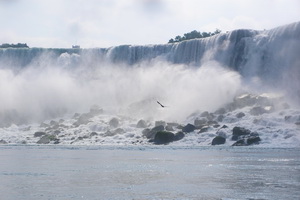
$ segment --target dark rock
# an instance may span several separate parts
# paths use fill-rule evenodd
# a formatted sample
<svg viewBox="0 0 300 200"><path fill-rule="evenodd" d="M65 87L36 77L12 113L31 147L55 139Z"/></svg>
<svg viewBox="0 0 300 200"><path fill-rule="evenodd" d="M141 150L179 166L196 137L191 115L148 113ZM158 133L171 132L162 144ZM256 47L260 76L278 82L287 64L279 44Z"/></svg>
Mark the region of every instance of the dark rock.
<svg viewBox="0 0 300 200"><path fill-rule="evenodd" d="M163 125L159 125L161 126L157 126L148 131L145 131L146 129L143 131L143 135L147 138L149 139L153 139L155 137L156 133L160 131L164 131L165 129Z"/></svg>
<svg viewBox="0 0 300 200"><path fill-rule="evenodd" d="M95 132L91 132L93 133L90 133L90 137L96 136L99 135Z"/></svg>
<svg viewBox="0 0 300 200"><path fill-rule="evenodd" d="M156 144L166 144L174 141L175 136L172 132L164 131L158 131L155 135L153 142Z"/></svg>
<svg viewBox="0 0 300 200"><path fill-rule="evenodd" d="M1 139L0 142L0 144L7 144L7 142L5 140Z"/></svg>
<svg viewBox="0 0 300 200"><path fill-rule="evenodd" d="M226 113L226 109L224 108L220 108L214 112L216 113L214 114L221 115L222 115Z"/></svg>
<svg viewBox="0 0 300 200"><path fill-rule="evenodd" d="M142 133L143 137L144 135L146 138L149 133L151 129L147 128L143 130Z"/></svg>
<svg viewBox="0 0 300 200"><path fill-rule="evenodd" d="M34 137L40 137L44 135L46 135L46 133L44 132L35 132L34 135Z"/></svg>
<svg viewBox="0 0 300 200"><path fill-rule="evenodd" d="M109 121L109 125L114 128L117 128L119 125L119 120L117 118L113 118Z"/></svg>
<svg viewBox="0 0 300 200"><path fill-rule="evenodd" d="M248 138L247 139L247 145L258 144L259 144L259 143L261 140L262 139L258 136L252 136Z"/></svg>
<svg viewBox="0 0 300 200"><path fill-rule="evenodd" d="M300 122L297 122L294 124L299 126L300 124Z"/></svg>
<svg viewBox="0 0 300 200"><path fill-rule="evenodd" d="M146 121L142 120L139 120L136 126L138 128L146 128L147 126L147 125Z"/></svg>
<svg viewBox="0 0 300 200"><path fill-rule="evenodd" d="M41 137L40 140L37 141L37 144L49 144L52 140L53 142L56 138L54 135L54 137L51 135L45 135Z"/></svg>
<svg viewBox="0 0 300 200"><path fill-rule="evenodd" d="M188 124L182 128L182 131L188 133L192 132L197 128L195 126L191 124Z"/></svg>
<svg viewBox="0 0 300 200"><path fill-rule="evenodd" d="M236 114L237 119L238 118L241 118L245 116L246 115L242 112L240 112Z"/></svg>
<svg viewBox="0 0 300 200"><path fill-rule="evenodd" d="M56 135L57 135L61 133L61 131L60 130L56 130L52 133Z"/></svg>
<svg viewBox="0 0 300 200"><path fill-rule="evenodd" d="M268 112L268 111L263 108L264 107L257 106L255 107L254 107L250 110L250 114L256 116L261 115Z"/></svg>
<svg viewBox="0 0 300 200"><path fill-rule="evenodd" d="M231 146L247 146L247 145L244 139L241 139L237 141Z"/></svg>
<svg viewBox="0 0 300 200"><path fill-rule="evenodd" d="M220 145L225 143L226 142L226 138L225 138L221 136L216 136L212 141L212 145Z"/></svg>
<svg viewBox="0 0 300 200"><path fill-rule="evenodd" d="M219 115L217 118L218 123L219 122L222 122L225 117L223 116L225 115Z"/></svg>
<svg viewBox="0 0 300 200"><path fill-rule="evenodd" d="M182 132L178 132L175 134L174 141L177 141L183 139L185 136L186 135Z"/></svg>
<svg viewBox="0 0 300 200"><path fill-rule="evenodd" d="M247 129L240 127L234 127L233 129L233 133L232 140L236 141L238 140L240 136L250 135L251 131Z"/></svg>
<svg viewBox="0 0 300 200"><path fill-rule="evenodd" d="M160 126L161 125L166 126L166 122L164 121L155 121L155 126Z"/></svg>

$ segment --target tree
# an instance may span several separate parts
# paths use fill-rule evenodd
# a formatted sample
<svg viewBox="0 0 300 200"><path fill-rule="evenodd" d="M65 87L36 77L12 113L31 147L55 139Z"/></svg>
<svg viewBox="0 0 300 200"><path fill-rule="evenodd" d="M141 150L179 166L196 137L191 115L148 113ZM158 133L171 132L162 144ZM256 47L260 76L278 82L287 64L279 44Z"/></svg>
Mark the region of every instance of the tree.
<svg viewBox="0 0 300 200"><path fill-rule="evenodd" d="M202 32L202 33L195 30L192 31L188 33L185 33L183 37L178 35L178 37L177 35L174 39L172 38L170 39L168 43L174 43L183 41L197 38L203 38L210 37L217 34L221 33L221 30L220 29L216 29L213 33L209 32Z"/></svg>

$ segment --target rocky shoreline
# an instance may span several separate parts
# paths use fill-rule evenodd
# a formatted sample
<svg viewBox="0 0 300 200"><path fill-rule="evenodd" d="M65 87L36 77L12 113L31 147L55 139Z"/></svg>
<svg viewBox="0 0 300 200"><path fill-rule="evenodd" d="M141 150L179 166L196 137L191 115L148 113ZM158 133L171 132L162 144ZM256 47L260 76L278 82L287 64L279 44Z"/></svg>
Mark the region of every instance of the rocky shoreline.
<svg viewBox="0 0 300 200"><path fill-rule="evenodd" d="M93 106L89 112L80 114L76 113L71 119L64 119L52 120L44 122L39 125L13 125L1 128L2 133L6 132L5 136L0 136L0 144L37 144L41 145L46 144L92 145L113 144L138 145L152 144L155 145L181 144L186 145L219 145L246 146L270 143L274 139L299 140L300 125L300 111L290 109L289 105L285 103L281 97L273 97L261 95L244 94L237 97L230 103L218 109L214 112L202 111L204 112L196 112L189 116L186 123L168 122L162 120L153 122L141 119L137 120L121 115L111 116L98 106ZM14 130L18 136L10 135ZM282 130L286 127L291 127L287 130Z"/></svg>

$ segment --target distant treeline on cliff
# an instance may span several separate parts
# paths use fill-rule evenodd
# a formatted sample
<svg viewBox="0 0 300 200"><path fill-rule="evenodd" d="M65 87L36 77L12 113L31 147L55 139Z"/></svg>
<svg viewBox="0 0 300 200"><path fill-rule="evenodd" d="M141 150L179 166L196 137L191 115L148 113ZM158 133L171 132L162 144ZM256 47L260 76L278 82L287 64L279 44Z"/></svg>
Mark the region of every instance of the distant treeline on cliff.
<svg viewBox="0 0 300 200"><path fill-rule="evenodd" d="M210 32L202 32L202 33L195 30L188 33L185 33L184 36L179 36L179 35L174 38L170 39L168 43L172 43L179 42L192 39L201 38L211 37L211 36L221 33L221 30L217 29L212 33Z"/></svg>
<svg viewBox="0 0 300 200"><path fill-rule="evenodd" d="M12 44L5 43L1 45L0 44L0 48L29 48L29 47L26 43L22 43Z"/></svg>

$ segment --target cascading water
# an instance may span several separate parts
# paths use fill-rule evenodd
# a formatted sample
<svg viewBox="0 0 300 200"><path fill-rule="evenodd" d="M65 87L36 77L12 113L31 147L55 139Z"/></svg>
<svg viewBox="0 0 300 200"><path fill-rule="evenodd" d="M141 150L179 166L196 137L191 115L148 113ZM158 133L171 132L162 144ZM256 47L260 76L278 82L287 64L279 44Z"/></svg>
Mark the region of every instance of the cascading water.
<svg viewBox="0 0 300 200"><path fill-rule="evenodd" d="M93 105L97 105L104 109L110 115L122 115L137 119L143 119L153 121L161 119L179 123L190 120L194 112L207 110L211 112L231 102L238 93L252 89L262 92L276 91L294 100L299 107L300 91L300 21L292 24L265 31L239 30L219 34L209 38L190 40L178 43L170 44L139 46L124 45L108 48L82 49L46 49L40 48L18 49L0 49L0 127L10 127L14 124L20 125L48 120L88 110ZM89 130L99 131L103 129L94 124L89 126ZM157 106L157 99L167 106L164 110ZM227 122L236 123L228 117Z"/></svg>

